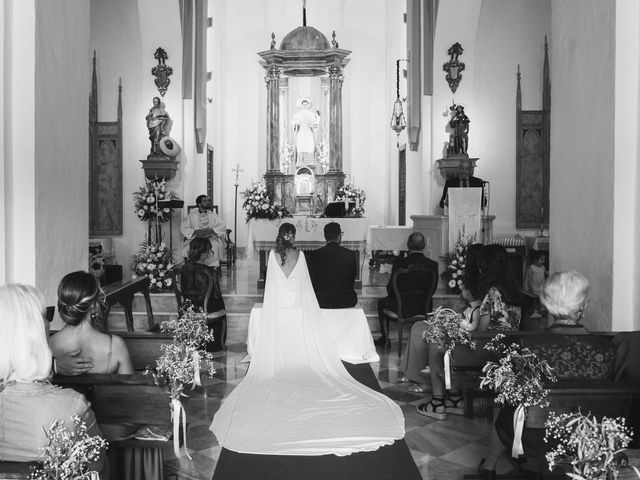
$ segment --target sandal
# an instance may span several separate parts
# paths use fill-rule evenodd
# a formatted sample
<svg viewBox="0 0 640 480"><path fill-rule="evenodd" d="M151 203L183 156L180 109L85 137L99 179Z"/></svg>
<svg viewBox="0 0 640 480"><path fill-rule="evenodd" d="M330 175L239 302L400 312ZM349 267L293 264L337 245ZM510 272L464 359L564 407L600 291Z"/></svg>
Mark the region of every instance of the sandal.
<svg viewBox="0 0 640 480"><path fill-rule="evenodd" d="M459 394L448 394L445 399L443 403L445 407L445 411L452 414L459 415L464 415L464 399L462 394L458 393Z"/></svg>
<svg viewBox="0 0 640 480"><path fill-rule="evenodd" d="M418 414L439 420L445 420L446 418L444 399L436 398L431 398L433 399L425 403L420 404L416 406L416 410Z"/></svg>

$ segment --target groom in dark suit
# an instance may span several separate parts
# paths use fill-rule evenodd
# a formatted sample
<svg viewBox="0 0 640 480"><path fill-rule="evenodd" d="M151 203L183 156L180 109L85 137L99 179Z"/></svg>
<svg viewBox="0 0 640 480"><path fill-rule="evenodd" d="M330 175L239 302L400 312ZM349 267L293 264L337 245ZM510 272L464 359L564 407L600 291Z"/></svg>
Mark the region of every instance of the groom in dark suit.
<svg viewBox="0 0 640 480"><path fill-rule="evenodd" d="M334 221L325 225L324 230L326 245L312 253L310 264L310 275L320 308L333 309L354 307L357 302L357 295L354 289L354 284L357 272L356 252L340 246L342 233L340 225Z"/></svg>

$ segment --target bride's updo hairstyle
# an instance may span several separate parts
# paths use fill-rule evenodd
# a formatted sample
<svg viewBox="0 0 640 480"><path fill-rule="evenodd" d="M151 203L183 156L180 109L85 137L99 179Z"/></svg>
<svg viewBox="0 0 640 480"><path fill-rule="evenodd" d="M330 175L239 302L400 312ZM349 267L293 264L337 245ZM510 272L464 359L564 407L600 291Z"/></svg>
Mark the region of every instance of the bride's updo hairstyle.
<svg viewBox="0 0 640 480"><path fill-rule="evenodd" d="M276 238L276 242L275 251L280 255L281 259L281 263L284 267L286 259L286 253L287 249L293 249L295 240L296 231L295 226L289 223L283 223L279 228L278 234Z"/></svg>
<svg viewBox="0 0 640 480"><path fill-rule="evenodd" d="M88 312L91 314L92 319L100 315L100 309L98 304L102 299L102 292L95 277L87 272L81 271L78 271L67 274L61 281L58 288L58 302L57 304L60 316L64 322L72 326L79 325Z"/></svg>

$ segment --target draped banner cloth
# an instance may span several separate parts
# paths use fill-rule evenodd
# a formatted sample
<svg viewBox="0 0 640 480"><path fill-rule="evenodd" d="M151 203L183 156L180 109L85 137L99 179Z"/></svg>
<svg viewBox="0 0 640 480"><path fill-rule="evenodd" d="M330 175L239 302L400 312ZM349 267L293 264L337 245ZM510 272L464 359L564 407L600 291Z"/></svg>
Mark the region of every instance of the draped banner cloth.
<svg viewBox="0 0 640 480"><path fill-rule="evenodd" d="M272 251L269 256L268 275L265 290L260 337L252 352L252 359L246 376L223 403L213 420L211 428L221 446L234 452L275 455L314 456L331 454L342 456L357 452L373 451L385 445L390 445L404 436L404 418L401 409L391 399L361 384L349 374L341 361L328 333L310 281L304 253L300 251L297 263L289 276L285 276L277 260L276 254Z"/></svg>
<svg viewBox="0 0 640 480"><path fill-rule="evenodd" d="M466 187L462 188L451 188L448 190L449 202L449 251L454 249L460 235L462 234L463 239L475 243L482 241L481 220L481 202L482 188L472 187Z"/></svg>

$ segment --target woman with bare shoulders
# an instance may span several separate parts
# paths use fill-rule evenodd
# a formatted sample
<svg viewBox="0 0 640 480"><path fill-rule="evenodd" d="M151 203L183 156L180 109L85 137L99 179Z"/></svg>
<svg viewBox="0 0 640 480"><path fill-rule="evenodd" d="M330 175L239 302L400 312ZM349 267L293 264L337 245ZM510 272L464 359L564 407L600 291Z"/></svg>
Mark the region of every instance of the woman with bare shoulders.
<svg viewBox="0 0 640 480"><path fill-rule="evenodd" d="M364 451L373 451L404 437L404 418L401 410L392 400L358 382L347 372L328 334L311 282L304 253L295 248L296 229L291 223L283 223L279 228L275 248L269 255L260 333L251 355L251 363L246 376L223 403L214 418L211 428L221 446L237 452L254 454L311 456L333 454L341 456Z"/></svg>
<svg viewBox="0 0 640 480"><path fill-rule="evenodd" d="M55 357L70 352L81 351L83 356L91 359L94 367L87 373L120 374L130 374L134 372L129 353L123 339L117 336L104 333L94 326L100 315L100 305L103 300L103 294L94 276L85 271L77 271L64 276L58 287L58 311L66 326L49 338L49 345ZM112 425L100 424L101 428L109 440L117 440L127 437L138 428L133 425Z"/></svg>

